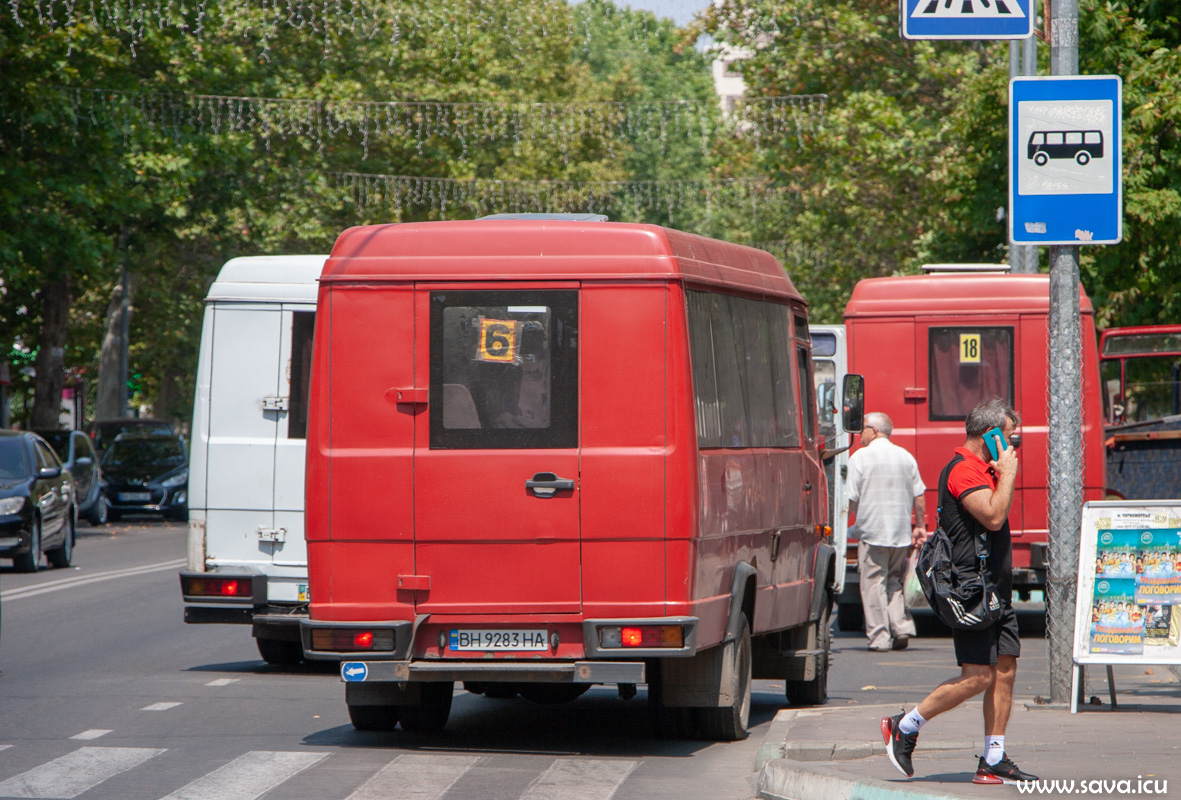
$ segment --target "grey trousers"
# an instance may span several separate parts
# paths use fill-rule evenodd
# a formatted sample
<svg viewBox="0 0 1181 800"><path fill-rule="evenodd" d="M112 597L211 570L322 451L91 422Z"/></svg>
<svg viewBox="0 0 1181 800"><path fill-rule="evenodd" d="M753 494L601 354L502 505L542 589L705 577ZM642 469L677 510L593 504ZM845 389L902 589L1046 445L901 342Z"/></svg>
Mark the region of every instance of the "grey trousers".
<svg viewBox="0 0 1181 800"><path fill-rule="evenodd" d="M903 586L910 546L896 547L871 545L861 541L858 545L859 581L869 648L890 649L896 636L914 636L916 631L914 622L906 607L903 592Z"/></svg>

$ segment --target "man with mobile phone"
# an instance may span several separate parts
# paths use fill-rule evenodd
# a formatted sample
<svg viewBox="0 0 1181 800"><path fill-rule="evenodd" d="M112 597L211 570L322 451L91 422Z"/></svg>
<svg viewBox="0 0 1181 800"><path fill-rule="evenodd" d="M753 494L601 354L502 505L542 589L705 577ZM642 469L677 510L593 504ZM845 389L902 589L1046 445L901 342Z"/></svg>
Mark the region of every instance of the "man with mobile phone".
<svg viewBox="0 0 1181 800"><path fill-rule="evenodd" d="M961 674L939 685L909 713L882 718L880 726L890 760L907 778L913 775L912 757L920 728L928 721L983 692L985 754L980 758L973 783L985 784L1020 783L1038 779L1018 768L1005 752L1004 738L1010 713L1020 646L1018 626L1012 604L1012 556L1008 515L1012 504L1018 461L1010 439L1020 419L1014 408L998 397L978 404L965 418L966 442L955 450L945 486L938 486L940 501L939 524L951 538L954 564L971 570L976 556L974 538L980 527L988 531L989 551L985 570L1004 609L993 625L980 631L953 630L954 649ZM984 437L1000 429L994 457Z"/></svg>

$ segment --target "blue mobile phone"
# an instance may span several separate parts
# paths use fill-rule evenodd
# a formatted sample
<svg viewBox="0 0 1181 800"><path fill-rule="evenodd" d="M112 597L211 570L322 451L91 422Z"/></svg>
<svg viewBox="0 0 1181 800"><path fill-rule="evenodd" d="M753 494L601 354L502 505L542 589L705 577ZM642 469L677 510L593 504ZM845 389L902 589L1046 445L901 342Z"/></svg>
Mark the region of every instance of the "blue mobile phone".
<svg viewBox="0 0 1181 800"><path fill-rule="evenodd" d="M983 438L994 461L998 458L1001 451L1009 448L1000 427L995 427L983 433Z"/></svg>

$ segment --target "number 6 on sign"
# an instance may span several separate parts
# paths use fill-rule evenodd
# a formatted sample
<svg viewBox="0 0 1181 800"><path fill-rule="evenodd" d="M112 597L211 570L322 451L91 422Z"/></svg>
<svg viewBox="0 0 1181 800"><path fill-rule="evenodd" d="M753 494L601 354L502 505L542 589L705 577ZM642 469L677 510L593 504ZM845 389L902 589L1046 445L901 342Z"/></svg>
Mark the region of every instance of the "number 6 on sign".
<svg viewBox="0 0 1181 800"><path fill-rule="evenodd" d="M476 358L481 361L497 363L518 363L518 342L521 323L515 320L502 320L479 317L480 334Z"/></svg>
<svg viewBox="0 0 1181 800"><path fill-rule="evenodd" d="M965 334L960 334L960 363L980 363L980 333L967 333Z"/></svg>

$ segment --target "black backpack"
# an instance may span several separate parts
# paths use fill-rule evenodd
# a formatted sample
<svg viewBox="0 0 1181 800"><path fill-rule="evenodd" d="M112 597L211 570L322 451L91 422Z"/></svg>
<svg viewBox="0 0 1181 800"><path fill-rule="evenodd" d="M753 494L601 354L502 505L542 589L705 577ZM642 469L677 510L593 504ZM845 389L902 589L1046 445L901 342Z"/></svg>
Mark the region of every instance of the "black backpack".
<svg viewBox="0 0 1181 800"><path fill-rule="evenodd" d="M917 558L916 569L925 596L930 606L946 624L955 629L972 631L990 628L1001 615L1002 604L988 575L986 565L990 550L987 530L973 519L973 538L976 556L975 563L969 567L958 566L954 563L952 541L942 525L941 513L944 506L953 501L947 488L950 471L963 457L958 455L942 469L938 487L939 506L938 511L939 526L923 545Z"/></svg>

